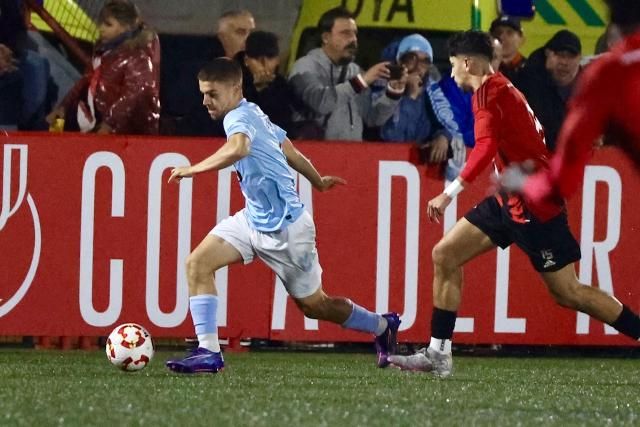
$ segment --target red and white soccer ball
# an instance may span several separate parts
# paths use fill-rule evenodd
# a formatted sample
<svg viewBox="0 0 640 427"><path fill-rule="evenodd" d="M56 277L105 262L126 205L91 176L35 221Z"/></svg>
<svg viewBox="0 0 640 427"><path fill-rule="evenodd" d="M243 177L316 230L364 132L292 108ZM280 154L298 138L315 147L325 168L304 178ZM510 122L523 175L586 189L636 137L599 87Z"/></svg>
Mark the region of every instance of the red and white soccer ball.
<svg viewBox="0 0 640 427"><path fill-rule="evenodd" d="M148 365L153 357L154 353L154 348L150 334L144 327L134 323L126 323L118 326L112 331L107 340L106 345L106 352L108 360L115 366L126 371L137 371L142 369Z"/></svg>

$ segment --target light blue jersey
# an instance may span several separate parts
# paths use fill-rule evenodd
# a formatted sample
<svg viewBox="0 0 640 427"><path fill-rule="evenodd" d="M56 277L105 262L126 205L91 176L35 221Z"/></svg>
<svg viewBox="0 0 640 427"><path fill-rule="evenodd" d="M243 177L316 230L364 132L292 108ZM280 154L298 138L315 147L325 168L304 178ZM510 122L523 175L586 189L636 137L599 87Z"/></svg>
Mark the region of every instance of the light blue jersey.
<svg viewBox="0 0 640 427"><path fill-rule="evenodd" d="M244 133L251 141L249 155L236 162L234 165L239 176L240 184L246 203L247 220L257 231L270 232L283 229L293 222L303 213L304 207L300 200L295 188L294 180L281 147L287 132L272 123L257 105L242 99L238 106L226 115L223 122L227 138L236 133Z"/></svg>

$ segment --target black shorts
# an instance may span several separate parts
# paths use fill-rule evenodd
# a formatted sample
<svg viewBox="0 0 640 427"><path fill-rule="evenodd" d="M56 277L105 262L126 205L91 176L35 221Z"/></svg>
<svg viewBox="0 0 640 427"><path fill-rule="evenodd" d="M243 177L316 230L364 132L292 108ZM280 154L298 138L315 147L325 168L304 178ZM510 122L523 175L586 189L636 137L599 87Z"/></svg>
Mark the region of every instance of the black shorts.
<svg viewBox="0 0 640 427"><path fill-rule="evenodd" d="M525 223L513 221L506 206L501 206L495 197L491 196L485 199L466 214L465 218L488 236L498 246L504 249L514 243L527 254L536 271L541 272L553 272L577 261L581 258L580 246L572 234L568 225L566 210L545 223L539 222L533 215L528 215Z"/></svg>

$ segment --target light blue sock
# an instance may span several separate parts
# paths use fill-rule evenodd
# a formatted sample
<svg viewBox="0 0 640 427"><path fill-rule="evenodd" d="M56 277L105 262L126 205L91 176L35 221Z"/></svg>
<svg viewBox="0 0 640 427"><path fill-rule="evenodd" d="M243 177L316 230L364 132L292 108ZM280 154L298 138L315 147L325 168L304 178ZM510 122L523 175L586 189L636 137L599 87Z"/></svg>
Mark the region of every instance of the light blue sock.
<svg viewBox="0 0 640 427"><path fill-rule="evenodd" d="M382 323L384 323L384 327L386 328L386 320L380 314L374 313L352 302L351 302L353 309L351 314L347 320L341 325L345 328L353 329L364 332L368 332L377 335Z"/></svg>
<svg viewBox="0 0 640 427"><path fill-rule="evenodd" d="M190 310L194 324L196 335L217 333L217 313L218 297L210 294L206 294L202 295L193 296L189 298Z"/></svg>

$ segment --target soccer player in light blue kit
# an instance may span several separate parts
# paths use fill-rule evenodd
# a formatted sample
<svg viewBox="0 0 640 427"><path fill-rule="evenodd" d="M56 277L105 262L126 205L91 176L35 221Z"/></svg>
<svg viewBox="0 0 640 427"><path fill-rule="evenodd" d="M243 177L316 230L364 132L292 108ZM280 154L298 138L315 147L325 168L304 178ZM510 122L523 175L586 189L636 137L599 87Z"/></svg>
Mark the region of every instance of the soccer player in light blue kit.
<svg viewBox="0 0 640 427"><path fill-rule="evenodd" d="M297 305L307 317L334 322L344 327L374 334L377 353L377 365L385 368L388 364L387 357L395 351L397 331L400 323L397 313L378 314L371 312L343 297L333 297L324 293L321 284L321 272L315 241L315 226L311 216L304 208L295 189L289 166L307 178L317 191L325 191L346 183L342 178L331 176L321 176L307 158L298 151L286 136L286 132L271 122L258 106L245 100L242 93L242 73L239 64L226 58L218 58L205 65L198 75L199 87L204 97L203 104L213 119L223 118L227 142L211 156L192 166L178 167L172 170L169 182L234 165L246 203L245 208L217 224L189 256L186 263L190 298L190 310L200 346L185 358L167 361L168 368L179 373L218 372L225 366L218 341L216 319L218 299L213 277L216 270L230 264L239 262L250 263L256 255L265 262L278 276Z"/></svg>

